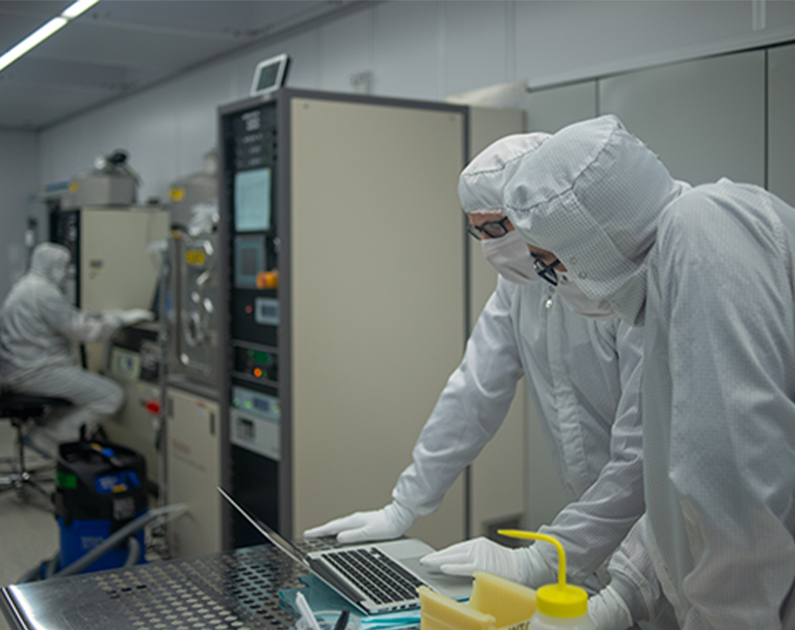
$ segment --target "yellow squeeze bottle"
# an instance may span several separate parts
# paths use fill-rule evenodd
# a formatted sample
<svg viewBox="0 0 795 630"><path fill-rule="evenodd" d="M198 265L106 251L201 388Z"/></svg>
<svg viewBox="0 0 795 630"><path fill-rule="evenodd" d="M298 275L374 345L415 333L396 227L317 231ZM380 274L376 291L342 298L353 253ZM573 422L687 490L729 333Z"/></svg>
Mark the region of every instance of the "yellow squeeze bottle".
<svg viewBox="0 0 795 630"><path fill-rule="evenodd" d="M518 530L499 530L499 534L510 537L543 541L555 545L558 553L559 563L557 583L543 586L536 591L536 613L530 618L529 630L558 630L562 628L569 630L596 630L596 626L588 615L587 594L582 588L566 584L566 570L565 551L558 540L548 535Z"/></svg>

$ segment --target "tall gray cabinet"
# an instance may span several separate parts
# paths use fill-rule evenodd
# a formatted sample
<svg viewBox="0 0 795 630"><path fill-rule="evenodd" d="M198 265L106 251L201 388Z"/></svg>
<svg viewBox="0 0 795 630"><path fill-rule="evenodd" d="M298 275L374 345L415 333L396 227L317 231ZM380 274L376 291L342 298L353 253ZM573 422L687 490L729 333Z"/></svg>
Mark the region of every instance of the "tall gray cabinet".
<svg viewBox="0 0 795 630"><path fill-rule="evenodd" d="M467 158L467 109L461 106L284 90L267 100L253 99L220 108L222 239L228 268L221 291L230 305L221 325L227 361L222 393L223 483L282 533L299 538L304 529L357 510L383 507L400 472L411 462L411 449L449 375L461 359L465 336L464 223L456 192L458 176ZM438 547L463 538L463 491L458 480L435 515L421 520L410 532ZM227 509L224 533L226 547L259 542Z"/></svg>

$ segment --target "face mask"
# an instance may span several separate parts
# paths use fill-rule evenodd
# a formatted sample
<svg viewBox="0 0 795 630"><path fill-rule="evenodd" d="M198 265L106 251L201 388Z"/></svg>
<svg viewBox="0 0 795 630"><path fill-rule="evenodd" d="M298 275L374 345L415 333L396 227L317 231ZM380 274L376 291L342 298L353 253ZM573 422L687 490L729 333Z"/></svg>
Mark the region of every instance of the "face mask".
<svg viewBox="0 0 795 630"><path fill-rule="evenodd" d="M52 280L59 288L63 292L65 289L67 281L69 278L69 265L65 262L63 263L59 262L53 265L50 271L50 276Z"/></svg>
<svg viewBox="0 0 795 630"><path fill-rule="evenodd" d="M615 316L615 313L611 305L605 300L598 301L587 297L582 291L569 277L567 273L558 271L557 274L559 283L556 289L558 294L569 309L575 313L587 318L596 319L607 319Z"/></svg>
<svg viewBox="0 0 795 630"><path fill-rule="evenodd" d="M481 240L482 249L486 260L507 280L519 284L528 284L540 279L534 270L533 260L526 243L521 239L516 231L512 231L501 237Z"/></svg>

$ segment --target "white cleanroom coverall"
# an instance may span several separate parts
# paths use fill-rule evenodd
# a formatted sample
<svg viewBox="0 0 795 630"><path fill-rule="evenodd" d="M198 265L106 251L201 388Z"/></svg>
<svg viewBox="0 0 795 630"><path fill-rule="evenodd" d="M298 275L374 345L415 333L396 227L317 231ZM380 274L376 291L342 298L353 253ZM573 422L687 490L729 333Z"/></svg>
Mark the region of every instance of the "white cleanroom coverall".
<svg viewBox="0 0 795 630"><path fill-rule="evenodd" d="M540 280L524 286L511 283L499 277L497 289L485 307L473 331L463 362L450 378L415 446L412 465L401 475L393 492L393 499L419 516L433 513L460 472L473 461L498 430L510 406L518 380L525 374L554 464L569 503L542 532L557 537L566 548L569 580L582 584L612 553L643 511L641 435L638 393L641 371L641 329L628 326L614 319L593 322L571 312L555 294L554 288ZM523 552L538 557L528 562L527 582L536 587L555 580L557 558L553 545L534 545ZM541 558L548 571L532 570Z"/></svg>
<svg viewBox="0 0 795 630"><path fill-rule="evenodd" d="M642 330L628 326L615 318L593 321L575 314L561 302L555 288L534 275L528 282L510 282L499 276L497 287L480 316L468 342L463 361L449 379L413 450L413 463L401 474L393 491L393 503L382 510L351 515L304 533L308 536L339 534L341 542L401 536L418 517L433 513L460 472L473 461L498 430L512 402L517 382L525 375L557 471L569 503L543 532L557 537L566 547L569 580L582 583L606 560L644 511L642 490L641 425L638 396L640 383ZM461 199L465 212L496 208L501 204L502 190L515 158L534 144L519 141L493 160L474 160L461 176L475 175L478 180ZM550 545L536 545L516 551L518 571L505 576L536 586L556 581L556 550ZM480 178L482 165L489 174Z"/></svg>
<svg viewBox="0 0 795 630"><path fill-rule="evenodd" d="M626 322L645 322L644 369L642 393L644 469L647 514L611 563L613 585L638 619L654 608L661 586L683 629L792 629L792 589L795 582L795 385L795 210L763 189L726 180L691 188L674 181L660 160L611 115L565 127L526 157L506 189L506 212L526 242L557 255L589 298L608 301ZM655 575L636 573L645 552Z"/></svg>
<svg viewBox="0 0 795 630"><path fill-rule="evenodd" d="M107 340L121 324L144 320L147 312L136 309L115 315L90 314L82 312L68 302L63 292L70 260L70 250L57 244L43 243L34 248L30 269L11 289L0 311L0 375L4 385L25 393L66 398L74 404L64 414L50 416L37 435L31 435L35 444L53 453L56 443L78 439L80 426L86 424L89 430L95 428L99 421L114 414L124 402L123 388L111 380L77 367L73 347L74 343Z"/></svg>

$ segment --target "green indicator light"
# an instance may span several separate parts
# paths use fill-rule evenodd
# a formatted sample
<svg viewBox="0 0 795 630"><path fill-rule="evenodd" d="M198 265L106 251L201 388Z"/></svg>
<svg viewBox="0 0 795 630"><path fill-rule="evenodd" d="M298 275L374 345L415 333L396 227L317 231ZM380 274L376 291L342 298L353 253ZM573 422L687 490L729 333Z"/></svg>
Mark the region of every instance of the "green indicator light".
<svg viewBox="0 0 795 630"><path fill-rule="evenodd" d="M57 477L57 485L62 488L69 489L76 489L78 484L76 475L57 471L56 475Z"/></svg>
<svg viewBox="0 0 795 630"><path fill-rule="evenodd" d="M252 409L253 407L253 405L251 401L247 401L244 403L244 407L247 409Z"/></svg>
<svg viewBox="0 0 795 630"><path fill-rule="evenodd" d="M268 363L270 360L270 354L265 352L257 351L253 353L254 360L259 363Z"/></svg>

